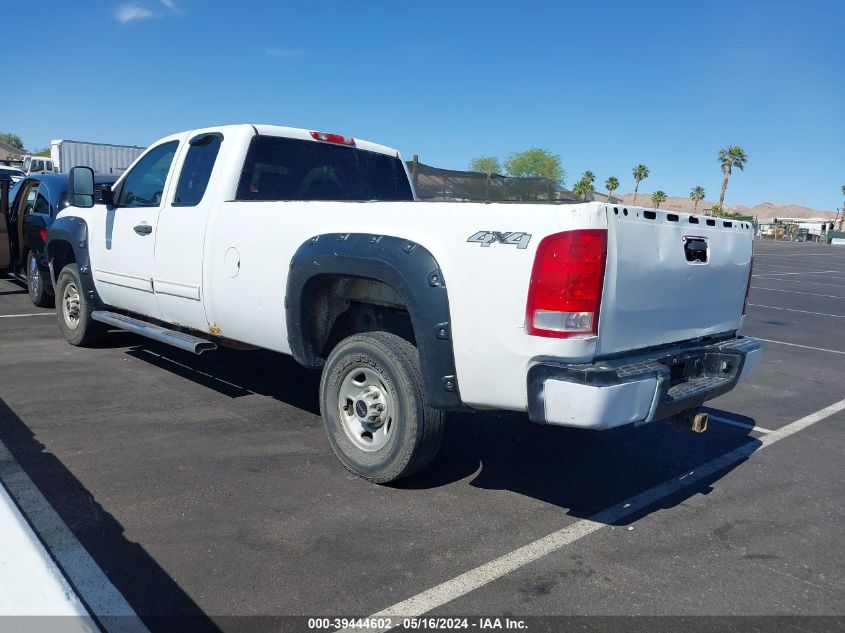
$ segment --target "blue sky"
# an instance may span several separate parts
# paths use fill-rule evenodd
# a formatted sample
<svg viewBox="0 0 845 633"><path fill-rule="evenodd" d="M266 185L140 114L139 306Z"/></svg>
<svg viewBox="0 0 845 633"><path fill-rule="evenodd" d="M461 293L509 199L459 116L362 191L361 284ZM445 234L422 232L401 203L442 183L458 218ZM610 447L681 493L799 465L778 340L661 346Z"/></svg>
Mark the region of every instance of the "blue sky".
<svg viewBox="0 0 845 633"><path fill-rule="evenodd" d="M500 155L538 145L561 155L570 185L588 168L603 182L610 174L621 178L621 191L632 191L631 166L641 162L650 166L651 176L640 188L687 196L692 185L704 185L710 200L717 197L721 178L715 154L726 144L742 145L750 157L747 169L731 178L726 202L752 205L766 201L833 209L842 205L841 187L845 179L845 1L826 1L552 1L546 2L347 0L312 2L212 2L205 0L91 0L40 2L38 15L18 25L6 15L6 31L39 34L30 45L6 47L7 82L0 108L0 129L20 134L28 148L44 147L52 137L144 145L171 132L209 125L240 122L275 123L348 134L388 144L435 166L464 169L474 155Z"/></svg>

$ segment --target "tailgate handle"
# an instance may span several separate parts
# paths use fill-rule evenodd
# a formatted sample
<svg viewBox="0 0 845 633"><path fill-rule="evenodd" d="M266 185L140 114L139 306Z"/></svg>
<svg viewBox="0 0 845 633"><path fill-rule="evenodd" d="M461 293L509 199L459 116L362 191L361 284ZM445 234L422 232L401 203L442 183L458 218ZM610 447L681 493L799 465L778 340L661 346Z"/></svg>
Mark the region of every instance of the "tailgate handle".
<svg viewBox="0 0 845 633"><path fill-rule="evenodd" d="M689 262L698 262L705 263L707 262L708 252L707 242L706 238L700 237L684 236L684 248L686 260Z"/></svg>

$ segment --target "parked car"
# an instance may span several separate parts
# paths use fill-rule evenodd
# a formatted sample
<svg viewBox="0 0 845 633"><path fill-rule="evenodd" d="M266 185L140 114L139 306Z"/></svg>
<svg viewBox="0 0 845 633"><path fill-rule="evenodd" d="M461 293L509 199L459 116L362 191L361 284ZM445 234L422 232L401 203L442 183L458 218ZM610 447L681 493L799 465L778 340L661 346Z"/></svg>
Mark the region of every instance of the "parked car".
<svg viewBox="0 0 845 633"><path fill-rule="evenodd" d="M69 178L67 174L43 174L24 178L13 185L8 192L8 216L7 220L11 257L10 273L27 284L30 298L35 305L42 307L53 307L53 292L48 271L48 262L45 250L47 231L61 209L68 205L68 184ZM94 178L95 195L101 201L102 191L116 181L117 176L109 174L97 174Z"/></svg>
<svg viewBox="0 0 845 633"><path fill-rule="evenodd" d="M0 173L8 175L10 179L13 184L21 180L25 177L25 173L21 170L17 168L9 166L0 165Z"/></svg>
<svg viewBox="0 0 845 633"><path fill-rule="evenodd" d="M47 253L56 290L58 326L69 344L85 347L117 327L196 353L235 343L287 353L308 368L322 368L319 402L330 447L347 469L373 482L389 482L419 470L433 459L444 431L444 411L465 407L527 412L533 422L597 430L670 418L702 432L707 416L696 408L750 376L762 353L759 341L739 335L751 277L752 231L751 223L599 202L576 204L518 204L416 203L405 164L397 150L341 135L272 126L241 125L201 129L172 135L153 144L97 203L91 169L72 168L70 202L49 229Z"/></svg>

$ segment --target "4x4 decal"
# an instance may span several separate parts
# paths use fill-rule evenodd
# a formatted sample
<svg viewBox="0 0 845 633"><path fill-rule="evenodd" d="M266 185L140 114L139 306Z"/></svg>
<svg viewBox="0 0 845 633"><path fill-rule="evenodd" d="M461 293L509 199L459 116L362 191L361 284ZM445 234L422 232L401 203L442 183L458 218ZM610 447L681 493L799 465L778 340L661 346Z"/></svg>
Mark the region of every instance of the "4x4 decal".
<svg viewBox="0 0 845 633"><path fill-rule="evenodd" d="M466 242L475 243L480 243L482 247L488 247L493 243L498 243L512 245L516 245L518 249L526 249L531 239L531 234L519 232L478 231L468 238Z"/></svg>

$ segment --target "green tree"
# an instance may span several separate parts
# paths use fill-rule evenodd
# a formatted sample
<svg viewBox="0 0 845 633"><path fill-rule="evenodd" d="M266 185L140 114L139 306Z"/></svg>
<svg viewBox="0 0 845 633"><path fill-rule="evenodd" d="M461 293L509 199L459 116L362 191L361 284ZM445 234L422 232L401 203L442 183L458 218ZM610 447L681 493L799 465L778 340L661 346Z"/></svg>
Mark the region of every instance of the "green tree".
<svg viewBox="0 0 845 633"><path fill-rule="evenodd" d="M560 156L553 154L547 150L539 148L531 148L524 151L510 154L504 163L505 169L509 175L519 177L536 177L545 178L558 185L564 186L565 175Z"/></svg>
<svg viewBox="0 0 845 633"><path fill-rule="evenodd" d="M718 155L718 159L721 165L723 177L719 202L719 206L723 208L725 195L729 177L732 172L733 166L743 171L748 158L743 149L738 146L729 146L720 150Z"/></svg>
<svg viewBox="0 0 845 633"><path fill-rule="evenodd" d="M632 171L635 182L634 200L633 203L636 204L637 197L638 193L638 187L641 181L645 179L649 176L649 171L648 167L642 164L638 164L640 165L635 166Z"/></svg>
<svg viewBox="0 0 845 633"><path fill-rule="evenodd" d="M502 168L498 157L492 156L487 156L483 157L477 157L471 160L469 169L472 171L486 173L485 190L485 199L490 200L490 189L492 182L492 175L502 173Z"/></svg>
<svg viewBox="0 0 845 633"><path fill-rule="evenodd" d="M694 213L697 213L697 206L700 201L704 199L705 195L705 191L703 187L699 186L695 186L691 191L689 196L694 202Z"/></svg>
<svg viewBox="0 0 845 633"><path fill-rule="evenodd" d="M38 156L49 157L51 156L51 149L49 146L35 152L34 151L34 155Z"/></svg>
<svg viewBox="0 0 845 633"><path fill-rule="evenodd" d="M0 141L1 141L19 150L24 151L24 145L21 139L18 135L8 132L6 133L0 133Z"/></svg>
<svg viewBox="0 0 845 633"><path fill-rule="evenodd" d="M667 197L667 194L661 190L659 190L654 192L651 196L652 203L654 204L654 207L659 209L661 203L666 201Z"/></svg>
<svg viewBox="0 0 845 633"><path fill-rule="evenodd" d="M607 179L605 183L605 187L608 192L608 202L612 196L613 191L619 188L619 181L616 177L612 176Z"/></svg>
<svg viewBox="0 0 845 633"><path fill-rule="evenodd" d="M587 199L587 195L593 190L587 179L582 178L574 185L573 189L573 193L581 196L586 201Z"/></svg>
<svg viewBox="0 0 845 633"><path fill-rule="evenodd" d="M494 156L486 156L482 157L477 157L472 159L469 166L469 170L487 174L488 179L494 174L502 173L502 168L499 158Z"/></svg>
<svg viewBox="0 0 845 633"><path fill-rule="evenodd" d="M573 192L582 196L585 201L587 200L587 196L594 190L595 174L589 170L584 172L580 180L575 185L573 188Z"/></svg>

